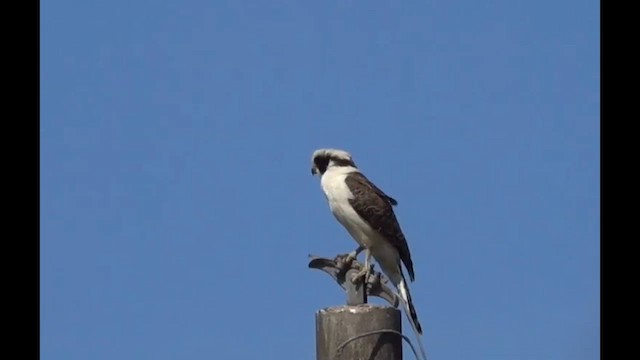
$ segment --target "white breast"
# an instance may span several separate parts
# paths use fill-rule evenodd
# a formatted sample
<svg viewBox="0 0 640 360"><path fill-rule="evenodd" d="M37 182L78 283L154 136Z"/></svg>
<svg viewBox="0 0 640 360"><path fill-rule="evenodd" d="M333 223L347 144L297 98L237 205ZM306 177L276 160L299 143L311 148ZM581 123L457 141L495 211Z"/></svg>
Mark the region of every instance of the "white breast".
<svg viewBox="0 0 640 360"><path fill-rule="evenodd" d="M349 199L353 198L353 195L346 184L345 179L349 173L353 171L353 168L335 167L337 168L329 168L323 175L321 179L321 186L327 198L331 211L337 219L347 230L356 241L360 245L370 248L376 243L379 237L367 223L362 220L349 203Z"/></svg>

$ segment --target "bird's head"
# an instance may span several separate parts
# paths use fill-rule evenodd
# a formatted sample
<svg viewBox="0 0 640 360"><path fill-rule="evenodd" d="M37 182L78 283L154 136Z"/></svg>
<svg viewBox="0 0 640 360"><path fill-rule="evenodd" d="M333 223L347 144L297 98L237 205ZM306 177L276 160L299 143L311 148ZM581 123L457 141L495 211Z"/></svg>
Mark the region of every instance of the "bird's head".
<svg viewBox="0 0 640 360"><path fill-rule="evenodd" d="M311 171L312 175L323 175L330 167L350 167L357 168L350 154L344 150L334 149L317 149L312 156L312 166Z"/></svg>

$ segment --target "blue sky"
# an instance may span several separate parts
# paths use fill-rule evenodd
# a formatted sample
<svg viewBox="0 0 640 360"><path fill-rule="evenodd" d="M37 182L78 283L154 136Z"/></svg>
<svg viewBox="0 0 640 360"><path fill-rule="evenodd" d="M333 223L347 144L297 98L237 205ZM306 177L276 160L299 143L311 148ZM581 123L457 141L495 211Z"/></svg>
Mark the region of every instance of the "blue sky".
<svg viewBox="0 0 640 360"><path fill-rule="evenodd" d="M409 243L417 274L411 290L425 333L424 341L431 359L599 359L600 313L599 2L595 1L200 1L63 1L41 2L41 357L46 360L153 359L315 359L315 310L344 303L344 295L325 275L307 269L308 253L327 256L351 250L355 244L331 216L317 179L310 175L310 154L319 147L348 149L361 169L400 204L395 210Z"/></svg>

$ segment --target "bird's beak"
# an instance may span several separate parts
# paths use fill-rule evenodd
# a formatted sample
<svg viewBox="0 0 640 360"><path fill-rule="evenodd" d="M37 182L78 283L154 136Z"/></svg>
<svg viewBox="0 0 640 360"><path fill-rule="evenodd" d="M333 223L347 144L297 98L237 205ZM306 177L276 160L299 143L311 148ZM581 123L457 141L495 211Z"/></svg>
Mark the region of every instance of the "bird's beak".
<svg viewBox="0 0 640 360"><path fill-rule="evenodd" d="M311 173L312 175L316 175L318 173L317 168L315 165L311 168Z"/></svg>

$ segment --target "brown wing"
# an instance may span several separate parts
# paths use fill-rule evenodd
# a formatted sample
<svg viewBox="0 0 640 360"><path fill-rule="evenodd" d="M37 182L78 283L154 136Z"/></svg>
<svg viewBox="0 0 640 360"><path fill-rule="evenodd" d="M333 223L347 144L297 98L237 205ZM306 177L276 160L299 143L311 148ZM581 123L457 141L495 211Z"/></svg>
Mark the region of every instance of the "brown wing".
<svg viewBox="0 0 640 360"><path fill-rule="evenodd" d="M396 248L402 261L407 269L411 281L414 280L413 264L411 258L407 242L394 213L392 206L397 205L397 201L386 194L367 179L363 174L358 172L349 174L345 180L354 198L349 200L351 205L359 216L363 218L371 227L377 231Z"/></svg>

